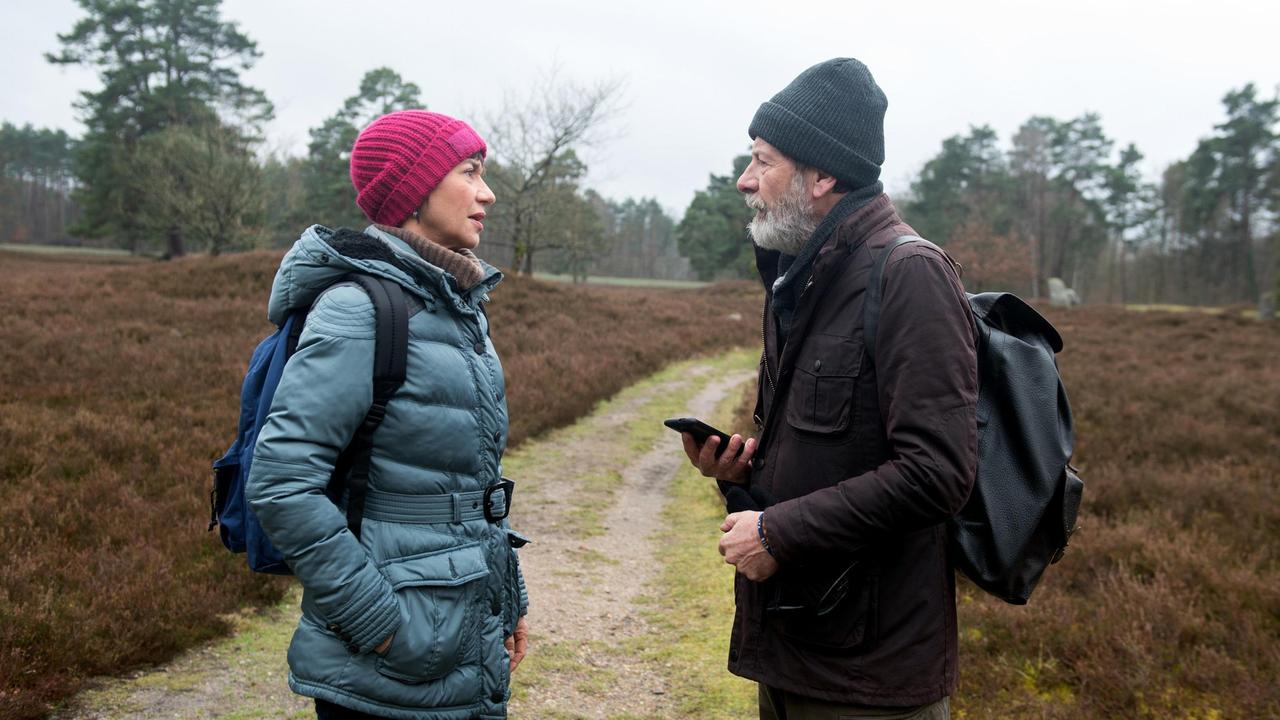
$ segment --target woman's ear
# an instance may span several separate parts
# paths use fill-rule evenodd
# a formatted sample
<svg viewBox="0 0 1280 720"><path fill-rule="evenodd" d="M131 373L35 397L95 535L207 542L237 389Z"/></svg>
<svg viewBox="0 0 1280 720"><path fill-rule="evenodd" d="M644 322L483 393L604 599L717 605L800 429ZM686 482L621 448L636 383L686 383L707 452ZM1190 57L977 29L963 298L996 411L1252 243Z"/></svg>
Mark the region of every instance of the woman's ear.
<svg viewBox="0 0 1280 720"><path fill-rule="evenodd" d="M402 229L409 230L422 235L423 231L419 221L420 216L426 207L426 199L424 199L417 209L399 226Z"/></svg>

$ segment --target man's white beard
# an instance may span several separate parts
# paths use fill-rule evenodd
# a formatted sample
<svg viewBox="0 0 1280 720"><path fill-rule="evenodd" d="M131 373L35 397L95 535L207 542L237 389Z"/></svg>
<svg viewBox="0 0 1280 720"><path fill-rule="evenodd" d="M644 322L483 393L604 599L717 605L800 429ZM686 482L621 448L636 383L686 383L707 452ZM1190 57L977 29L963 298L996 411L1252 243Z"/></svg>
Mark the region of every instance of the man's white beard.
<svg viewBox="0 0 1280 720"><path fill-rule="evenodd" d="M790 255L798 255L817 226L812 207L807 197L803 174L796 173L788 189L772 209L767 209L763 201L755 193L744 196L746 204L757 211L766 210L762 218L759 214L746 226L754 243L763 249L774 250Z"/></svg>

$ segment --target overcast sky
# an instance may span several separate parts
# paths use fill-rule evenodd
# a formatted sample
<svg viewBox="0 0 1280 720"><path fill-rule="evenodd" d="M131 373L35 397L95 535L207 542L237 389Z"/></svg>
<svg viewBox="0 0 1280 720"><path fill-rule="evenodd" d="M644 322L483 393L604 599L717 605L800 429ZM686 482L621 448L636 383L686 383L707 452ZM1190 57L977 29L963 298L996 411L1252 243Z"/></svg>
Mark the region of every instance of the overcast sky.
<svg viewBox="0 0 1280 720"><path fill-rule="evenodd" d="M1033 0L861 1L548 0L433 3L429 0L224 0L223 13L255 40L264 56L244 78L275 102L276 118L268 128L270 143L288 151L304 153L308 129L335 111L369 69L386 64L421 87L429 108L468 119L498 105L505 91L519 91L558 60L563 75L584 83L610 77L623 79L626 110L613 122L610 142L587 153L592 184L608 197L653 196L678 216L711 173L728 173L732 157L747 148L746 128L756 108L807 66L834 56L854 56L866 62L889 98L884 179L890 192L905 190L913 174L939 150L942 139L982 123L995 127L1003 143L1033 113L1066 119L1094 110L1118 145L1134 142L1145 154L1148 174L1188 154L1222 117L1221 96L1252 80L1269 97L1280 82L1280 3L1273 0L1078 0L1039 3ZM42 54L57 49L56 33L69 31L81 12L72 0L0 0L0 120L82 131L72 104L80 90L98 86L93 71L50 66Z"/></svg>

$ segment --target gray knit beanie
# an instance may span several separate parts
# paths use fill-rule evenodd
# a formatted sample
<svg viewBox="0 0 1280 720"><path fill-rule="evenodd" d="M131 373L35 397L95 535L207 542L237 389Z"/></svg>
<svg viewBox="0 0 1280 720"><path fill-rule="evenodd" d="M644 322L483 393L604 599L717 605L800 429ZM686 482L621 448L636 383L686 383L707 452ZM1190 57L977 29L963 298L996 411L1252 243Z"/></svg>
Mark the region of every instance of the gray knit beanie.
<svg viewBox="0 0 1280 720"><path fill-rule="evenodd" d="M854 58L835 58L810 67L758 109L750 125L749 134L752 139L760 137L794 160L822 170L854 188L861 188L877 182L884 159L884 141L883 122L888 100L864 64Z"/></svg>

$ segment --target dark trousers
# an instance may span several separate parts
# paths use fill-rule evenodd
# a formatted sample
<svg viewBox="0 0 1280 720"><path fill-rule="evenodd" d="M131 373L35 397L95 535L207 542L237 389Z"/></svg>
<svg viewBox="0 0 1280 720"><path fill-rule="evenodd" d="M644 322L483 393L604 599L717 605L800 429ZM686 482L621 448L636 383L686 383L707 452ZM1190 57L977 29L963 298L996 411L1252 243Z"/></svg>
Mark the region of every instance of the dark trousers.
<svg viewBox="0 0 1280 720"><path fill-rule="evenodd" d="M317 720L379 720L378 716L371 715L357 711L322 700L315 700Z"/></svg>
<svg viewBox="0 0 1280 720"><path fill-rule="evenodd" d="M836 703L810 698L759 684L759 720L949 720L949 697L927 705L908 708L871 707Z"/></svg>

